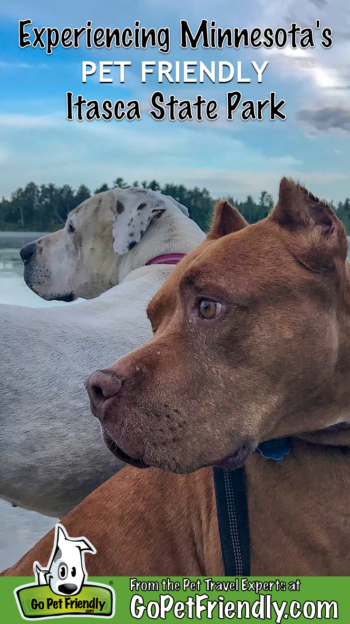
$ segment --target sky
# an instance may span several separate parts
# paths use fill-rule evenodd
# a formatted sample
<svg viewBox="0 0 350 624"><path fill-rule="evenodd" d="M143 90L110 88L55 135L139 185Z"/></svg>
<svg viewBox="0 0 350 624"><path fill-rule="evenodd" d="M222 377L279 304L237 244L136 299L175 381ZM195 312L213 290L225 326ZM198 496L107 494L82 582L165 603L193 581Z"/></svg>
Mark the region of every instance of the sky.
<svg viewBox="0 0 350 624"><path fill-rule="evenodd" d="M103 0L48 1L40 0L0 0L0 63L1 85L0 114L0 196L9 197L14 190L30 182L41 183L69 184L75 188L84 183L92 190L121 176L128 181L156 179L162 183L171 182L188 186L207 187L214 197L232 196L240 200L250 194L257 198L262 190L268 190L276 199L280 177L287 175L303 183L316 195L337 202L350 195L350 60L350 8L347 0L268 0L177 0L176 4L154 0L130 0L126 3ZM170 27L172 48L168 54L161 54L156 48L144 50L115 48L108 50L55 48L49 57L43 49L28 47L20 50L18 43L18 20L31 19L34 27L81 27L90 19L94 27L132 28L136 19L146 28ZM305 50L279 49L225 48L221 50L182 50L179 45L180 21L186 19L194 33L203 19L214 20L222 28L290 28L292 21L303 27L313 27L315 34L315 48ZM158 84L155 78L141 84L141 61L202 61L209 66L212 61L242 62L242 76L251 78L251 84L212 84L208 79L202 84ZM140 100L142 111L142 121L66 121L66 94L67 90L102 103L105 99ZM220 107L219 121L155 122L149 115L151 94L156 91L193 101L199 93L206 99L216 99ZM240 121L239 112L231 123L225 120L226 92L239 89L244 99L263 100L275 91L277 100L287 100L282 110L287 116L286 121L270 121L268 113L263 121ZM124 84L119 83L115 71L113 84L99 84L97 74L82 84L82 61L111 61L131 61ZM320 45L320 30L315 29L315 20L321 20L321 28L330 27L333 33L333 47L324 51ZM261 85L257 83L252 61L260 65L268 61Z"/></svg>

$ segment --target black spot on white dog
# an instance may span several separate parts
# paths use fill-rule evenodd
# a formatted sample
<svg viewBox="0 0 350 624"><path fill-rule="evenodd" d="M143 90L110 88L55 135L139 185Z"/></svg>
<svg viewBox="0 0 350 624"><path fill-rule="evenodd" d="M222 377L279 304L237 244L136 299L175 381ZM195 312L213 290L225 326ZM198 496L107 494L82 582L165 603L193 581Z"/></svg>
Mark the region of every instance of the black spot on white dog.
<svg viewBox="0 0 350 624"><path fill-rule="evenodd" d="M147 204L146 203L142 203L138 206L137 210L140 211L145 208Z"/></svg>
<svg viewBox="0 0 350 624"><path fill-rule="evenodd" d="M136 241L131 241L128 245L128 250L130 250L137 244Z"/></svg>
<svg viewBox="0 0 350 624"><path fill-rule="evenodd" d="M118 214L119 214L123 213L125 209L123 203L118 200L117 199L116 205L116 209Z"/></svg>
<svg viewBox="0 0 350 624"><path fill-rule="evenodd" d="M60 548L58 547L54 557L54 561L56 561L62 558L62 552Z"/></svg>

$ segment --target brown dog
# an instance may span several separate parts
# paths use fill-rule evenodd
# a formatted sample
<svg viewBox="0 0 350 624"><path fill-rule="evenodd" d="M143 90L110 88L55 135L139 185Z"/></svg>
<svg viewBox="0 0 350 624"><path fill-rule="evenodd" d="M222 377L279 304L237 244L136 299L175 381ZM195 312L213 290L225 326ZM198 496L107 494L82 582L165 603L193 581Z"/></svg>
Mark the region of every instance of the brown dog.
<svg viewBox="0 0 350 624"><path fill-rule="evenodd" d="M87 383L94 413L100 418L108 446L119 457L139 467L154 466L183 474L207 466L215 465L233 469L245 463L251 540L251 573L257 575L350 574L350 430L349 426L350 382L349 270L346 262L347 244L344 228L328 206L285 178L281 184L278 204L268 218L248 228L241 216L224 201L218 205L212 229L206 240L180 263L148 307L155 335L151 341L112 366L91 376ZM140 473L129 468L93 493L63 521L69 533L87 536L99 551L88 566L89 574L221 574L222 570L211 471L207 468L188 476L170 475L153 470ZM292 435L294 449L281 463L265 459L253 451L261 441ZM44 565L52 543L46 538L8 572L27 575L35 557ZM104 527L91 526L105 513ZM106 523L110 523L107 535L101 535Z"/></svg>

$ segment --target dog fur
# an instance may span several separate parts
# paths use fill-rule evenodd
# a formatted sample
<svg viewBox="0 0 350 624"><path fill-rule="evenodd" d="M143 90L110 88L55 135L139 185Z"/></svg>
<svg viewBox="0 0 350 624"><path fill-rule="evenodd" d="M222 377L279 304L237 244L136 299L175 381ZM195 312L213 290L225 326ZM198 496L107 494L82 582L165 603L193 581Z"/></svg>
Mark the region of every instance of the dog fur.
<svg viewBox="0 0 350 624"><path fill-rule="evenodd" d="M147 308L155 333L151 341L106 369L93 374L87 382L93 410L102 422L110 449L141 468L151 464L175 473L129 467L95 491L62 521L69 532L86 535L98 552L86 565L90 574L153 575L219 575L223 573L211 465L233 468L245 465L251 545L251 574L261 576L330 575L350 575L350 430L349 426L350 384L350 281L345 230L331 209L301 187L283 179L278 204L267 219L248 227L238 213L225 202L218 205L212 229L205 242L181 261ZM254 450L261 441L288 436L292 437L292 452L279 462L265 458ZM48 557L53 536L47 536L6 573L10 575L29 575L34 559Z"/></svg>
<svg viewBox="0 0 350 624"><path fill-rule="evenodd" d="M0 306L0 347L2 358L0 381L1 406L0 411L0 496L14 504L60 518L124 465L109 453L102 441L99 424L91 416L83 381L87 374L146 342L151 336L151 327L146 315L147 304L172 270L173 266L159 265L144 266L155 256L173 252L187 253L203 240L204 234L187 215L187 209L171 199L151 191L114 189L87 200L68 217L66 227L61 231L40 239L25 268L27 283L46 300L70 294L71 298L96 296L103 290L111 289L94 300L69 306L37 309L5 305ZM129 247L132 232L136 243L127 252L123 239ZM113 250L113 228L118 251ZM138 221L133 215L135 210L141 215ZM70 223L74 224L74 232L68 232ZM128 225L133 218L133 228Z"/></svg>

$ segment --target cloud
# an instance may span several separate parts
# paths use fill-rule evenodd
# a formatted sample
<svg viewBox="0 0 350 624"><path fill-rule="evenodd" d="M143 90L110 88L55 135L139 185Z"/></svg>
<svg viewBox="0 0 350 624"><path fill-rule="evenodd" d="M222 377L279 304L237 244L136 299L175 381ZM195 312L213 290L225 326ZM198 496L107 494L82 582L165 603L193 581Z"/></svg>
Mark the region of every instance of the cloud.
<svg viewBox="0 0 350 624"><path fill-rule="evenodd" d="M309 1L318 7L321 8L325 7L327 3L326 0L311 0Z"/></svg>
<svg viewBox="0 0 350 624"><path fill-rule="evenodd" d="M292 76L294 80L303 81L310 93L310 85L317 89L329 89L329 90L346 88L347 83L345 73L337 67L328 67L317 58L314 50L311 51L298 49L294 50L287 48L281 50L274 48L267 53L273 57L274 63L282 75L287 72Z"/></svg>
<svg viewBox="0 0 350 624"><path fill-rule="evenodd" d="M342 130L346 132L350 132L350 109L333 106L327 106L319 109L302 109L297 113L297 117L300 121L305 122L320 131L335 130Z"/></svg>
<svg viewBox="0 0 350 624"><path fill-rule="evenodd" d="M199 123L177 124L157 124L146 117L140 122L95 122L87 123L67 122L60 114L40 116L18 115L0 115L0 127L2 138L0 153L2 176L0 195L8 196L17 188L31 181L38 184L52 182L61 185L67 183L76 188L83 182L93 190L105 182L110 183L118 176L124 177L128 182L156 179L163 183L169 182L182 183L189 187L207 187L214 197L232 196L241 200L250 194L257 198L262 190L266 190L276 196L280 179L284 174L305 183L317 195L337 200L345 197L348 192L349 175L345 167L341 167L347 156L334 154L334 161L330 170L328 150L325 164L309 156L315 151L318 155L320 149L318 142L314 141L293 152L262 149L260 143L247 143L246 132L234 133L211 126L204 127ZM263 136L270 140L273 130L265 129Z"/></svg>
<svg viewBox="0 0 350 624"><path fill-rule="evenodd" d="M270 190L271 185L277 186L277 182L284 173L292 174L295 169L302 168L302 161L288 155L273 157L257 152L225 131L217 132L214 128L200 129L197 124L190 125L156 124L151 120L143 119L142 124L142 140L140 140L140 121L131 124L96 122L79 124L75 122L70 123L57 115L48 116L0 115L0 127L3 140L1 194L8 195L17 188L32 180L38 183L54 182L58 184L68 183L75 187L82 183L88 183L93 190L103 182L109 183L119 175L130 181L156 178L162 183L168 182L183 183L189 186L207 186L214 196L232 195L243 198L249 193L258 194L262 187ZM23 136L27 146L23 150Z"/></svg>
<svg viewBox="0 0 350 624"><path fill-rule="evenodd" d="M347 109L350 78L349 56L350 38L344 34L350 31L349 0L337 0L337 9L325 0L253 0L249 2L226 0L191 2L180 0L175 5L161 0L131 0L112 12L110 0L80 0L51 3L46 0L31 0L29 15L27 0L13 0L2 4L0 12L8 17L2 21L10 43L0 62L4 92L0 112L9 114L0 116L2 179L0 193L8 193L29 181L67 183L75 187L86 181L92 189L121 175L129 181L149 178L208 187L214 196L231 195L242 198L251 193L256 196L263 188L275 194L282 175L289 175L305 182L316 195L343 199L349 192L348 162L350 155L350 146L344 137L348 137L349 125ZM48 58L44 50L19 49L17 43L17 19L32 18L34 26L81 27L90 18L94 26L126 28L139 19L143 27L171 27L171 53L165 57L155 50L137 51L132 49L56 51ZM277 49L203 50L181 50L179 46L179 19L187 19L193 31L198 28L201 19L216 20L217 26L229 28L290 28L292 21L315 30L316 46L305 50ZM140 60L203 60L208 66L211 60L242 61L245 75L253 59L260 64L269 59L270 64L264 76L264 83L213 85L208 81L201 85L159 85L154 79L141 86ZM135 123L67 122L64 118L64 94L68 89L89 99L138 99L141 103L143 120ZM207 99L216 98L221 116L217 122L158 124L149 120L149 96L156 88L168 95L173 92L180 99L193 100L198 91ZM287 101L287 122L269 122L267 109L263 122L241 123L238 110L234 122L227 122L225 111L226 91L240 89L244 99L266 99L272 91ZM133 62L126 84L98 85L96 75L85 86L81 84L81 60L105 61L118 59ZM323 27L332 27L334 43L332 48L323 51L320 42ZM48 63L49 71L24 71L40 62ZM315 28L315 19L321 19L321 30ZM11 62L18 71L10 72Z"/></svg>
<svg viewBox="0 0 350 624"><path fill-rule="evenodd" d="M349 29L350 13L348 0L338 0L336 12L333 5L323 0L311 0L307 3L303 0L287 0L282 4L280 0L260 0L260 13L258 20L275 29L281 26L288 28L294 20L300 27L308 27L313 29L315 42L315 47L304 50L293 50L288 46L281 50L273 49L267 53L273 55L274 69L279 73L282 80L287 75L290 84L297 88L298 99L310 102L316 107L319 103L320 94L323 100L330 99L337 90L338 105L345 104L346 90L348 84L345 60L349 55L349 37L345 38L341 34ZM326 50L321 47L322 32L323 28L332 28L333 46ZM317 30L315 22L318 18L321 23L321 28ZM322 105L330 105L332 101L322 101Z"/></svg>
<svg viewBox="0 0 350 624"><path fill-rule="evenodd" d="M19 62L9 62L0 60L0 69L7 69L11 70L20 69L36 69L40 68L43 69L47 69L49 68L48 64L44 63L39 63L33 64L35 63Z"/></svg>
<svg viewBox="0 0 350 624"><path fill-rule="evenodd" d="M4 129L12 129L20 131L30 129L39 129L51 128L59 126L62 116L47 115L45 116L32 116L21 114L0 114L0 128Z"/></svg>

